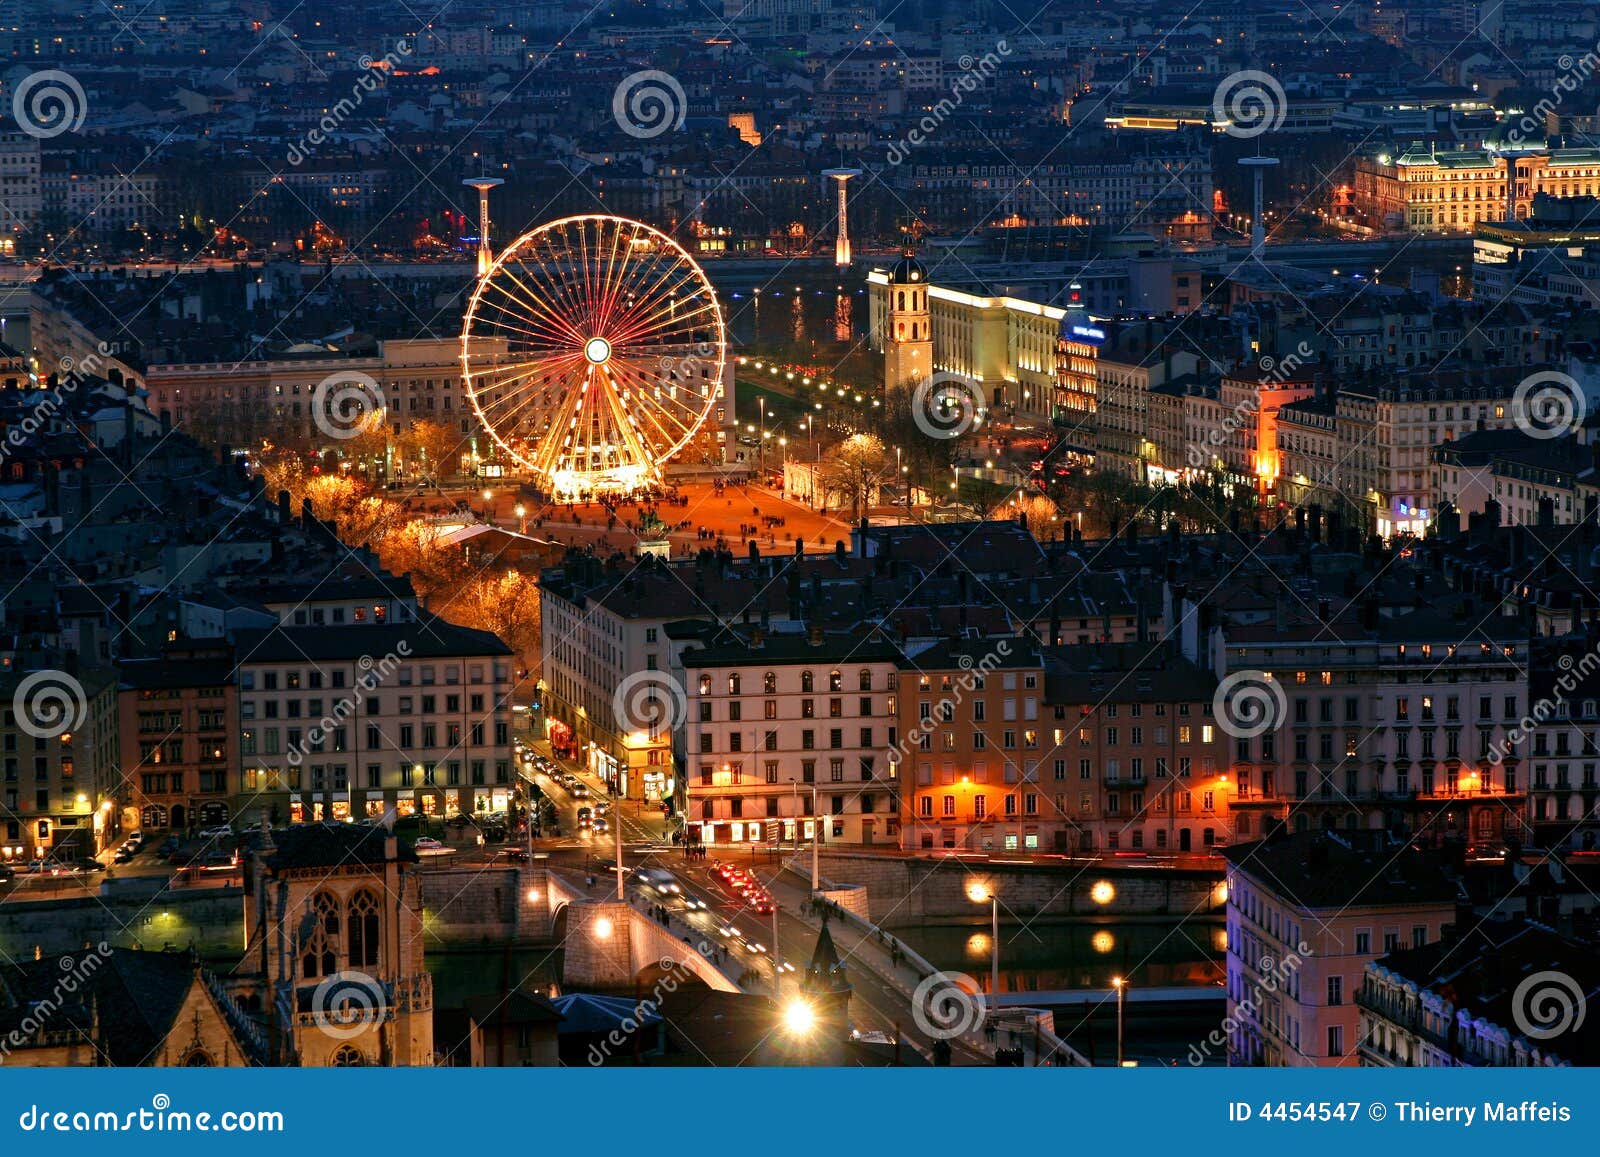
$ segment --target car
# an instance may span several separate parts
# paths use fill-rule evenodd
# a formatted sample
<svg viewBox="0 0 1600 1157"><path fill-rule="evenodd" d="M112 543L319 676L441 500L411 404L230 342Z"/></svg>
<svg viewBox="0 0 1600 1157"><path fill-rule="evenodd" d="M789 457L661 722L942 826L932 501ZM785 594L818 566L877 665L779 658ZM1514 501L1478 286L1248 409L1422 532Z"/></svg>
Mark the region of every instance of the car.
<svg viewBox="0 0 1600 1157"><path fill-rule="evenodd" d="M447 825L458 828L462 828L469 825L473 822L472 817L465 813L457 812L449 817L445 821Z"/></svg>
<svg viewBox="0 0 1600 1157"><path fill-rule="evenodd" d="M413 842L414 851L439 850L443 848L443 844L437 839L431 837L424 836L416 838Z"/></svg>
<svg viewBox="0 0 1600 1157"><path fill-rule="evenodd" d="M598 801L594 806L594 814L602 816L608 815L612 811L612 806L609 802L603 801Z"/></svg>
<svg viewBox="0 0 1600 1157"><path fill-rule="evenodd" d="M708 906L705 901L693 896L684 896L684 907L690 911L706 911Z"/></svg>
<svg viewBox="0 0 1600 1157"><path fill-rule="evenodd" d="M587 787L580 783L575 783L571 790L575 798L589 798L591 793Z"/></svg>
<svg viewBox="0 0 1600 1157"><path fill-rule="evenodd" d="M125 847L120 849L114 854L113 859L114 863L119 865L130 862L134 857L134 851Z"/></svg>
<svg viewBox="0 0 1600 1157"><path fill-rule="evenodd" d="M767 898L755 899L748 904L748 910L757 915L771 915L774 911L774 906L771 900Z"/></svg>
<svg viewBox="0 0 1600 1157"><path fill-rule="evenodd" d="M0 883L10 882L16 878L16 869L8 864L0 864Z"/></svg>
<svg viewBox="0 0 1600 1157"><path fill-rule="evenodd" d="M517 863L528 863L531 859L530 853L524 848L502 848L497 853L497 858Z"/></svg>
<svg viewBox="0 0 1600 1157"><path fill-rule="evenodd" d="M578 807L576 814L580 820L586 820L592 818L593 812L591 808L587 807Z"/></svg>
<svg viewBox="0 0 1600 1157"><path fill-rule="evenodd" d="M593 831L597 834L604 834L609 830L609 826L606 820L602 818L595 818L592 825Z"/></svg>
<svg viewBox="0 0 1600 1157"><path fill-rule="evenodd" d="M228 825L221 825L201 830L198 834L199 838L204 840L231 838L234 834L233 829Z"/></svg>

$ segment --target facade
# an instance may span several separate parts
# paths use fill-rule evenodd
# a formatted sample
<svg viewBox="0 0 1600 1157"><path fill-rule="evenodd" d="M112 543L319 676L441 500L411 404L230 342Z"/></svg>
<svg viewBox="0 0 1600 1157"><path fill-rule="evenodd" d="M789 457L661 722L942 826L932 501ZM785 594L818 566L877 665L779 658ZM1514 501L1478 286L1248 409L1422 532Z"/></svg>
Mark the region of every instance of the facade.
<svg viewBox="0 0 1600 1157"><path fill-rule="evenodd" d="M1564 1067L1593 1064L1600 1053L1600 1035L1582 1014L1584 1003L1600 994L1600 976L1592 944L1566 938L1539 924L1518 920L1478 921L1435 943L1399 949L1367 964L1356 1001L1360 1012L1359 1059L1363 1067ZM1559 976L1567 985L1531 990L1557 1001L1567 998L1571 988L1580 993L1576 1016L1558 1015L1546 1026L1546 1010L1518 1000L1519 987L1507 978ZM1539 1030L1532 1035L1518 1023L1533 1019Z"/></svg>
<svg viewBox="0 0 1600 1157"><path fill-rule="evenodd" d="M231 781L238 773L238 716L231 649L225 645L168 650L161 658L123 660L118 666L120 754L131 797L125 801L124 827L148 832L170 828L175 831L229 824Z"/></svg>
<svg viewBox="0 0 1600 1157"><path fill-rule="evenodd" d="M119 810L124 788L119 756L117 679L112 671L96 668L76 668L71 655L53 657L8 655L0 690L5 708L0 713L0 759L3 763L0 793L0 862L16 863L45 858L68 860L91 857L111 844L123 818Z"/></svg>
<svg viewBox="0 0 1600 1157"><path fill-rule="evenodd" d="M517 787L512 751L511 650L495 636L424 615L413 623L279 627L235 632L241 778L232 810L242 823L344 821L419 814L439 817L509 810Z"/></svg>
<svg viewBox="0 0 1600 1157"><path fill-rule="evenodd" d="M679 803L691 836L708 846L808 841L820 820L824 844L896 847L901 836L899 743L901 679L899 647L879 636L765 633L756 628L743 638L725 631L702 646L688 648L682 658L687 696L683 783Z"/></svg>
<svg viewBox="0 0 1600 1157"><path fill-rule="evenodd" d="M1007 406L1017 413L1047 419L1057 399L1058 338L1065 309L1009 297L990 297L927 284L921 264L912 260L888 272L874 271L868 273L869 345L885 354L885 388L895 388L940 371L978 382L990 411ZM923 290L893 282L897 270L908 279L915 273Z"/></svg>
<svg viewBox="0 0 1600 1157"><path fill-rule="evenodd" d="M1419 143L1396 154L1367 155L1357 159L1354 183L1354 204L1375 227L1425 233L1467 232L1480 224L1525 219L1531 214L1534 197L1541 193L1559 197L1600 195L1600 151L1591 147L1499 152L1489 149L1440 150Z"/></svg>
<svg viewBox="0 0 1600 1157"><path fill-rule="evenodd" d="M1356 1001L1368 965L1379 956L1407 945L1418 947L1439 940L1456 915L1457 885L1448 878L1438 857L1369 838L1350 838L1330 833L1307 833L1227 848L1227 1020L1235 1026L1228 1039L1228 1062L1237 1066L1334 1067L1351 1064L1361 1042L1362 1017Z"/></svg>

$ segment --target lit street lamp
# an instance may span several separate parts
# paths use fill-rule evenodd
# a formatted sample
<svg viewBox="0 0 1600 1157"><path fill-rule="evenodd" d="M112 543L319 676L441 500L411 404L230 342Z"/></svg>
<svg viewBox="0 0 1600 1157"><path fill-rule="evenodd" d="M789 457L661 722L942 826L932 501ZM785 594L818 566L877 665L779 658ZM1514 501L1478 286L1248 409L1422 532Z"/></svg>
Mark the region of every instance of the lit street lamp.
<svg viewBox="0 0 1600 1157"><path fill-rule="evenodd" d="M1119 1068L1124 1067L1124 1012L1125 994L1127 983L1122 976L1112 977L1112 983L1117 995L1117 1021L1116 1046L1117 1064Z"/></svg>
<svg viewBox="0 0 1600 1157"><path fill-rule="evenodd" d="M968 888L969 899L978 904L987 901L991 904L991 931L990 1008L992 1013L998 1009L999 985L999 958L1000 946L998 912L998 894L992 886L975 880Z"/></svg>

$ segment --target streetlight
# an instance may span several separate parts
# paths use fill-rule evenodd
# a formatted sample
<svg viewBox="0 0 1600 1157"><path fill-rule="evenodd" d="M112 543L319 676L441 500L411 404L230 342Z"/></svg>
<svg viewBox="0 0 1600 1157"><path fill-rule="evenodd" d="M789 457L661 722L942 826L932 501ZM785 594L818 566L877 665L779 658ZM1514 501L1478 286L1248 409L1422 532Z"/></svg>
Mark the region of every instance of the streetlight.
<svg viewBox="0 0 1600 1157"><path fill-rule="evenodd" d="M816 1014L812 1004L802 999L796 998L783 1008L783 1020L785 1028L791 1035L799 1037L807 1036L816 1028Z"/></svg>
<svg viewBox="0 0 1600 1157"><path fill-rule="evenodd" d="M484 518L486 523L492 522L492 514L490 506L493 496L493 492L489 489L484 489L481 496L484 502Z"/></svg>
<svg viewBox="0 0 1600 1157"><path fill-rule="evenodd" d="M515 508L515 513L520 521L520 533L526 534L526 507L522 504L518 504Z"/></svg>
<svg viewBox="0 0 1600 1157"><path fill-rule="evenodd" d="M1124 1003L1127 984L1124 978L1120 976L1112 977L1112 984L1117 994L1117 1064L1119 1068L1124 1067Z"/></svg>
<svg viewBox="0 0 1600 1157"><path fill-rule="evenodd" d="M979 881L973 881L967 889L969 899L976 903L990 902L991 906L991 971L990 1007L992 1012L998 1009L999 985L999 955L1000 949L998 911L998 894L992 886Z"/></svg>
<svg viewBox="0 0 1600 1157"><path fill-rule="evenodd" d="M757 398L760 413L759 454L758 460L760 473L764 476L764 464L766 433L765 428L765 397L761 396Z"/></svg>

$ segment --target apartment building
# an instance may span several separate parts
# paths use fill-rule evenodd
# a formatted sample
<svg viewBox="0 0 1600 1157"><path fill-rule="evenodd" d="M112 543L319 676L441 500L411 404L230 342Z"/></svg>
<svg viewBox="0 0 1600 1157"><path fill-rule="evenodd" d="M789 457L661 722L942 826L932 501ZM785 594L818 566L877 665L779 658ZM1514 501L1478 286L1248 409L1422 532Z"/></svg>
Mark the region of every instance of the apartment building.
<svg viewBox="0 0 1600 1157"><path fill-rule="evenodd" d="M275 823L377 818L386 814L446 816L506 810L516 793L512 751L512 654L497 637L422 614L414 623L293 626L240 630L235 636L241 774L231 809L238 822L250 827L264 817Z"/></svg>
<svg viewBox="0 0 1600 1157"><path fill-rule="evenodd" d="M745 633L722 631L682 655L687 700L680 807L690 834L709 846L807 840L820 821L823 842L857 846L895 846L900 842L900 743L902 676L900 647L879 634L769 633L757 628Z"/></svg>
<svg viewBox="0 0 1600 1157"><path fill-rule="evenodd" d="M238 717L231 647L220 644L169 647L161 657L123 660L118 666L118 706L121 761L130 794L124 801L140 830L182 830L228 823L231 785L238 772Z"/></svg>
<svg viewBox="0 0 1600 1157"><path fill-rule="evenodd" d="M125 819L118 809L123 797L118 745L117 684L114 672L98 668L78 668L71 654L6 655L0 682L0 811L0 860L11 863L46 857L69 859L91 856L110 844Z"/></svg>
<svg viewBox="0 0 1600 1157"><path fill-rule="evenodd" d="M1226 848L1227 999L1228 1061L1232 1066L1334 1067L1351 1064L1361 1040L1362 1015L1356 1001L1368 965L1380 955L1437 941L1455 918L1458 886L1446 873L1440 857L1389 843L1378 833L1315 832L1281 836Z"/></svg>

